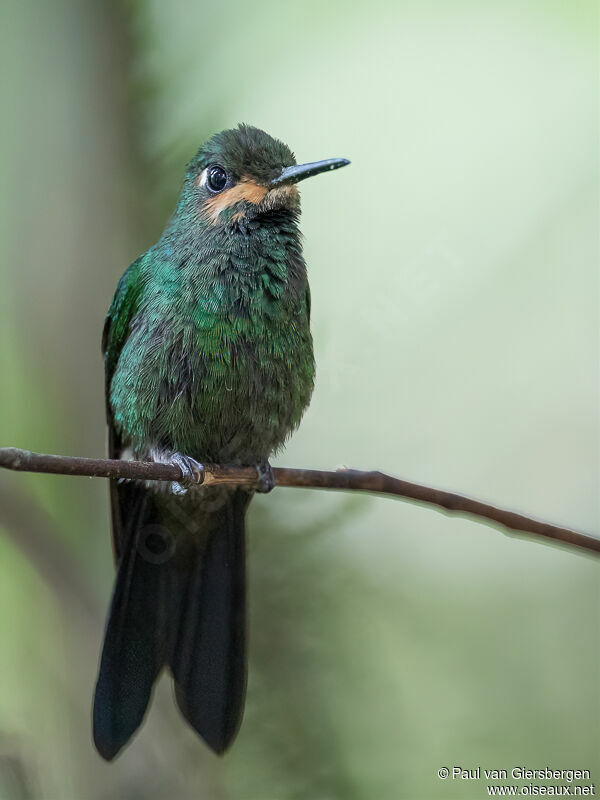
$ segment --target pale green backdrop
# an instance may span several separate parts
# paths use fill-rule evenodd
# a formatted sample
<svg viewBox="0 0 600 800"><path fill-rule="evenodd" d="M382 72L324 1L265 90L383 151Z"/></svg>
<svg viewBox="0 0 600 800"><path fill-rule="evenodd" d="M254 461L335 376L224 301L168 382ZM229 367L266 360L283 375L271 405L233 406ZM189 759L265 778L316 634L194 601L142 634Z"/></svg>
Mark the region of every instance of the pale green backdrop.
<svg viewBox="0 0 600 800"><path fill-rule="evenodd" d="M345 155L351 167L303 184L303 224L312 290L318 381L310 411L278 463L294 466L374 468L468 494L599 535L598 280L598 5L581 0L328 3L159 2L101 3L90 0L7 1L0 36L3 95L0 214L0 444L91 456L104 453L103 378L99 344L104 315L122 269L158 237L178 192L185 162L209 133L245 120L289 142L300 161ZM192 735L174 710L167 681L161 686L144 729L113 766L102 763L91 746L90 703L112 573L105 483L81 478L2 474L0 480L0 796L4 800L163 800L377 800L486 797L486 781L438 780L442 766L588 768L600 784L598 563L579 553L505 535L497 529L398 501L283 489L254 501L249 522L251 669L245 722L232 752L219 761Z"/></svg>

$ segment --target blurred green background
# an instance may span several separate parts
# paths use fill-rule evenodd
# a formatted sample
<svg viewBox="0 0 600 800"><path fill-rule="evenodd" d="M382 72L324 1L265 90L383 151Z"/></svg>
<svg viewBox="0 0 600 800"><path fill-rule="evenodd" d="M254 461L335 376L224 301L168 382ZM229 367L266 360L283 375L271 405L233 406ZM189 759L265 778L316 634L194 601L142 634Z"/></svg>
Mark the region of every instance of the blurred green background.
<svg viewBox="0 0 600 800"><path fill-rule="evenodd" d="M471 495L592 533L600 533L598 420L598 3L552 0L313 2L130 2L6 0L0 34L3 91L0 293L0 443L42 451L96 456L105 452L103 373L99 345L104 316L123 268L157 239L177 197L185 162L209 134L244 120L287 141L301 161L345 155L352 167L303 184L303 227L311 281L318 376L312 407L278 463L294 466L374 468ZM508 536L487 526L396 500L283 489L253 501L249 523L251 643L246 719L232 752L219 761L196 739L175 712L167 680L160 685L145 727L116 764L106 766L91 747L90 704L112 574L106 483L100 480L3 473L0 477L0 794L1 800L49 799L376 800L484 797L485 782L439 781L439 766L588 768L600 784L599 565L580 553Z"/></svg>

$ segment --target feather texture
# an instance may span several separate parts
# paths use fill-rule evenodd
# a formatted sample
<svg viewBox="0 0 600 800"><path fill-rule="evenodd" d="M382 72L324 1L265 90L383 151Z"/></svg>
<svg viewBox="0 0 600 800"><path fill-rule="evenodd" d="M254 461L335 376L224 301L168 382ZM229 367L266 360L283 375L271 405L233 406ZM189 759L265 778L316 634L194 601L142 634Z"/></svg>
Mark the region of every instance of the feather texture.
<svg viewBox="0 0 600 800"><path fill-rule="evenodd" d="M310 297L298 226L299 202L295 187L271 189L268 182L296 161L288 147L255 128L243 126L211 138L190 162L178 206L159 241L129 267L119 282L103 333L110 456L154 459L180 453L202 462L253 464L265 462L298 424L311 396L314 378L314 359L309 325ZM178 705L190 724L216 752L222 753L236 734L242 715L246 676L244 516L251 495L241 490L192 488L183 496L175 496L164 486L112 482L111 489L112 526L117 573L94 702L94 740L103 758L114 758L143 720L157 676L165 665L174 675ZM206 180L211 163L226 171L227 202L216 203ZM233 189L244 182L244 191Z"/></svg>

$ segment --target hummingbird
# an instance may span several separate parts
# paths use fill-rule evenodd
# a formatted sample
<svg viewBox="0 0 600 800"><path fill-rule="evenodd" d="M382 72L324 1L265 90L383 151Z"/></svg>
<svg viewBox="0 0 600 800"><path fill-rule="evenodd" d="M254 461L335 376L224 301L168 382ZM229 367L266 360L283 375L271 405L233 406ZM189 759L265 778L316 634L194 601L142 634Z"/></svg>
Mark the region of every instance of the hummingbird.
<svg viewBox="0 0 600 800"><path fill-rule="evenodd" d="M176 464L183 475L178 482L110 481L112 535L116 574L94 697L93 734L97 750L104 759L112 761L142 723L157 678L165 667L173 676L176 702L188 723L214 752L222 754L231 744L241 724L247 676L246 625L245 514L254 491L239 487L197 485L199 471L206 462L257 467L258 491L268 492L275 485L269 459L298 425L312 395L315 369L310 323L310 295L299 227L300 203L297 184L303 179L350 164L347 159L335 158L298 165L289 147L257 128L241 124L211 137L188 163L178 204L158 242L131 264L120 279L102 331L110 457Z"/></svg>

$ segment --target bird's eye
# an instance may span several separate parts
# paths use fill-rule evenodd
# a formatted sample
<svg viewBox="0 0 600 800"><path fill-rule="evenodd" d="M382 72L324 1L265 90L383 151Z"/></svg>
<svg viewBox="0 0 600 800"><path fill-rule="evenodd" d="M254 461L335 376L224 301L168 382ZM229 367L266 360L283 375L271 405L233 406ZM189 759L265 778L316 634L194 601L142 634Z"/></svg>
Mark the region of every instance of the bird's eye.
<svg viewBox="0 0 600 800"><path fill-rule="evenodd" d="M226 186L228 177L226 171L220 166L216 165L209 168L207 179L207 184L210 190L214 192L221 192Z"/></svg>

